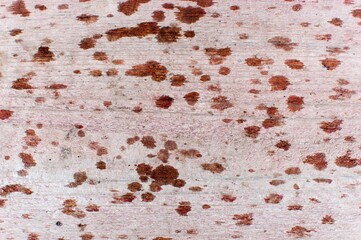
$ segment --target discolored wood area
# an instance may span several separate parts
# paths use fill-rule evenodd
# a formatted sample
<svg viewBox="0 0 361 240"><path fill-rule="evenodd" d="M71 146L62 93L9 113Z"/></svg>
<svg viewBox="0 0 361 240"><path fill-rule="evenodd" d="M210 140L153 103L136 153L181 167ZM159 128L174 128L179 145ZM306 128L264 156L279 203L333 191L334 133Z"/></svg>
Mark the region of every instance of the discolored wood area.
<svg viewBox="0 0 361 240"><path fill-rule="evenodd" d="M279 0L275 1L257 0L41 0L1 0L0 5L0 128L3 134L0 140L0 239L57 240L137 239L141 240L306 239L328 240L332 239L361 240L361 181L361 61L361 2L357 0Z"/></svg>

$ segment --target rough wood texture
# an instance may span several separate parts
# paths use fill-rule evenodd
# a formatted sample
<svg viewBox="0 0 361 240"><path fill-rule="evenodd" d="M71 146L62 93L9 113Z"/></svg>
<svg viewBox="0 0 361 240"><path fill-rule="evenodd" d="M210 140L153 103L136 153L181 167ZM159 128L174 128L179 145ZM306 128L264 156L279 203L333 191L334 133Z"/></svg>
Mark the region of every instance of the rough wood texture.
<svg viewBox="0 0 361 240"><path fill-rule="evenodd" d="M321 240L338 239L361 239L361 194L360 189L361 141L360 70L361 2L357 0L279 0L275 1L237 0L224 1L206 0L124 0L2 0L0 4L1 28L0 52L1 92L0 115L1 137L0 239L147 239L151 240L182 239L283 239L304 238Z"/></svg>

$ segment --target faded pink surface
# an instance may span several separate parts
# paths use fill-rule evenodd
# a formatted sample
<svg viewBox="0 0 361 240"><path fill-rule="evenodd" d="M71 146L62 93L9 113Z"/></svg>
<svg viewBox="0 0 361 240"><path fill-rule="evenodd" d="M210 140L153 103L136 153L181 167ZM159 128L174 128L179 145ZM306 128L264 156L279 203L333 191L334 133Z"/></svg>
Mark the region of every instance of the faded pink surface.
<svg viewBox="0 0 361 240"><path fill-rule="evenodd" d="M140 1L86 0L23 1L3 0L0 6L1 28L0 61L1 83L0 123L2 132L1 146L0 239L146 239L155 240L178 239L361 239L360 144L360 104L361 2L356 0L282 1L259 1L243 0L223 1L201 0L168 1L144 0Z"/></svg>

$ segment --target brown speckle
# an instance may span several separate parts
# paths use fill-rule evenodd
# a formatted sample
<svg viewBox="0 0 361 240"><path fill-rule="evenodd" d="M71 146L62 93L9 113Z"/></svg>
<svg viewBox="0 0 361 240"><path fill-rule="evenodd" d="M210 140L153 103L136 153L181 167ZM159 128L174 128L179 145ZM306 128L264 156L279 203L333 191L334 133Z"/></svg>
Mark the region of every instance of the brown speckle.
<svg viewBox="0 0 361 240"><path fill-rule="evenodd" d="M178 152L185 157L193 159L196 158L201 158L202 156L202 155L198 150L194 149L190 149L186 150L187 149L183 149Z"/></svg>
<svg viewBox="0 0 361 240"><path fill-rule="evenodd" d="M155 199L155 195L149 192L146 192L142 194L141 197L143 202L151 202Z"/></svg>
<svg viewBox="0 0 361 240"><path fill-rule="evenodd" d="M125 27L108 30L106 33L108 41L115 41L121 38L128 37L135 37L142 38L148 35L153 34L158 34L159 30L159 27L157 22L143 22L136 25L138 26L135 27L129 27L131 28Z"/></svg>
<svg viewBox="0 0 361 240"><path fill-rule="evenodd" d="M303 102L303 97L295 96L296 95L292 95L288 97L287 101L288 109L293 112L299 111L303 108L304 100Z"/></svg>
<svg viewBox="0 0 361 240"><path fill-rule="evenodd" d="M165 149L169 150L170 151L176 150L177 149L177 145L175 141L171 140L167 140L164 144Z"/></svg>
<svg viewBox="0 0 361 240"><path fill-rule="evenodd" d="M280 75L278 75L271 77L269 80L269 82L271 86L272 91L279 91L286 90L288 86L290 83L288 79L288 78L285 77Z"/></svg>
<svg viewBox="0 0 361 240"><path fill-rule="evenodd" d="M333 18L332 20L328 21L329 23L334 25L337 26L342 26L343 22L340 18Z"/></svg>
<svg viewBox="0 0 361 240"><path fill-rule="evenodd" d="M30 11L26 8L25 3L23 0L16 0L18 1L14 1L8 8L8 10L12 12L12 14L17 15L21 15L23 17L28 17L30 15Z"/></svg>
<svg viewBox="0 0 361 240"><path fill-rule="evenodd" d="M178 170L173 167L169 165L160 165L153 170L152 171L150 177L160 183L165 184L170 184L175 180L177 179L179 175Z"/></svg>
<svg viewBox="0 0 361 240"><path fill-rule="evenodd" d="M325 215L322 219L322 224L333 224L335 221L332 216L328 215Z"/></svg>
<svg viewBox="0 0 361 240"><path fill-rule="evenodd" d="M157 158L163 162L164 163L168 162L169 154L168 150L166 149L160 149L158 153L157 154Z"/></svg>
<svg viewBox="0 0 361 240"><path fill-rule="evenodd" d="M62 5L58 5L58 9L61 10L65 10L69 8L69 5L67 4L60 4Z"/></svg>
<svg viewBox="0 0 361 240"><path fill-rule="evenodd" d="M107 166L106 163L107 162L101 161L97 162L96 165L97 169L104 170L105 170Z"/></svg>
<svg viewBox="0 0 361 240"><path fill-rule="evenodd" d="M338 87L331 89L337 93L334 95L329 96L330 99L335 100L343 100L351 98L355 93L356 95L356 91L343 88L339 87Z"/></svg>
<svg viewBox="0 0 361 240"><path fill-rule="evenodd" d="M292 42L290 38L277 36L268 40L268 43L270 43L274 45L277 49L282 49L286 51L291 51L294 47L298 45L298 44Z"/></svg>
<svg viewBox="0 0 361 240"><path fill-rule="evenodd" d="M308 229L304 227L298 226L294 226L296 227L292 227L291 230L287 231L287 233L295 237L300 238L307 236L310 236L309 232L313 231L315 230Z"/></svg>
<svg viewBox="0 0 361 240"><path fill-rule="evenodd" d="M258 137L259 133L261 128L257 126L247 126L249 127L245 127L244 129L247 137L256 138Z"/></svg>
<svg viewBox="0 0 361 240"><path fill-rule="evenodd" d="M213 174L216 173L220 173L224 171L226 169L221 165L223 164L217 163L203 163L205 164L201 164L201 166L203 169L204 170L212 172Z"/></svg>
<svg viewBox="0 0 361 240"><path fill-rule="evenodd" d="M189 6L187 7L177 7L177 8L179 11L175 13L176 15L177 20L184 23L191 24L196 22L207 13L205 11L203 8L199 7L193 7Z"/></svg>
<svg viewBox="0 0 361 240"><path fill-rule="evenodd" d="M161 22L164 21L165 17L164 11L158 10L159 11L154 11L152 15L153 20L157 22Z"/></svg>
<svg viewBox="0 0 361 240"><path fill-rule="evenodd" d="M228 75L231 71L228 67L221 67L218 72L219 74L224 75Z"/></svg>
<svg viewBox="0 0 361 240"><path fill-rule="evenodd" d="M93 54L93 58L96 60L100 61L104 61L108 59L108 57L106 53L104 52L96 52Z"/></svg>
<svg viewBox="0 0 361 240"><path fill-rule="evenodd" d="M33 61L38 62L43 62L41 63L47 62L54 61L54 53L49 50L49 47L40 47L39 46L38 51L33 57Z"/></svg>
<svg viewBox="0 0 361 240"><path fill-rule="evenodd" d="M118 7L118 11L123 13L128 16L132 15L133 14L138 11L139 6L142 4L148 3L151 0L127 0L127 1L119 3Z"/></svg>
<svg viewBox="0 0 361 240"><path fill-rule="evenodd" d="M303 209L303 206L301 205L289 205L288 208L288 210L293 211L298 211Z"/></svg>
<svg viewBox="0 0 361 240"><path fill-rule="evenodd" d="M128 185L128 190L132 192L136 192L141 190L142 188L142 184L141 184L137 182L133 182L129 184Z"/></svg>
<svg viewBox="0 0 361 240"><path fill-rule="evenodd" d="M296 11L300 11L302 9L302 5L300 4L296 4L292 6L292 10L298 12Z"/></svg>
<svg viewBox="0 0 361 240"><path fill-rule="evenodd" d="M195 37L195 32L193 31L186 31L185 30L184 35L186 38L191 38Z"/></svg>
<svg viewBox="0 0 361 240"><path fill-rule="evenodd" d="M192 208L191 207L189 202L181 202L179 203L180 205L176 208L178 209L175 209L177 213L181 216L188 216L188 212L190 212Z"/></svg>
<svg viewBox="0 0 361 240"><path fill-rule="evenodd" d="M338 119L335 120L331 122L321 122L320 127L323 131L327 133L331 133L341 130L340 124L341 125L343 121Z"/></svg>
<svg viewBox="0 0 361 240"><path fill-rule="evenodd" d="M19 156L21 158L25 168L28 168L36 166L36 162L32 155L30 154L24 153L20 153Z"/></svg>
<svg viewBox="0 0 361 240"><path fill-rule="evenodd" d="M11 29L13 30L9 31L11 36L15 36L21 34L23 30L21 29L15 28L17 29Z"/></svg>
<svg viewBox="0 0 361 240"><path fill-rule="evenodd" d="M89 148L93 150L96 150L97 151L97 155L100 156L107 155L108 153L108 151L106 147L98 145L100 144L96 142L92 142L89 144Z"/></svg>
<svg viewBox="0 0 361 240"><path fill-rule="evenodd" d="M156 106L156 107L160 108L167 109L171 106L174 100L175 99L169 96L163 95L158 98L157 98L155 102Z"/></svg>
<svg viewBox="0 0 361 240"><path fill-rule="evenodd" d="M333 70L337 68L341 63L339 60L332 58L327 58L322 60L321 61L322 65L328 70Z"/></svg>
<svg viewBox="0 0 361 240"><path fill-rule="evenodd" d="M167 43L176 42L179 37L181 37L180 30L182 30L178 27L162 27L160 29L156 38L157 38L158 42Z"/></svg>
<svg viewBox="0 0 361 240"><path fill-rule="evenodd" d="M183 97L186 101L188 105L194 106L197 102L199 98L199 93L197 92L192 92L188 93Z"/></svg>
<svg viewBox="0 0 361 240"><path fill-rule="evenodd" d="M291 175L297 175L301 174L301 171L299 167L289 167L291 168L287 168L285 171L286 174Z"/></svg>
<svg viewBox="0 0 361 240"><path fill-rule="evenodd" d="M227 202L233 202L238 198L231 195L227 194L223 194L221 200Z"/></svg>
<svg viewBox="0 0 361 240"><path fill-rule="evenodd" d="M360 159L353 158L349 155L351 155L351 151L346 151L348 152L344 155L336 158L335 164L340 167L351 168L355 167L359 165L360 165Z"/></svg>
<svg viewBox="0 0 361 240"><path fill-rule="evenodd" d="M10 184L12 185L7 185L1 188L0 191L0 195L2 196L6 196L12 193L16 192L20 192L25 194L28 195L32 194L34 192L31 189L27 188L20 184Z"/></svg>
<svg viewBox="0 0 361 240"><path fill-rule="evenodd" d="M229 101L227 97L223 96L220 96L212 98L213 104L212 102L211 108L214 109L218 109L216 110L222 111L228 108L234 107L233 106L233 104Z"/></svg>
<svg viewBox="0 0 361 240"><path fill-rule="evenodd" d="M327 164L326 157L324 153L316 153L313 155L308 155L304 161L303 162L303 163L310 164L314 165L314 168L318 170L323 170L327 168Z"/></svg>
<svg viewBox="0 0 361 240"><path fill-rule="evenodd" d="M102 71L98 69L93 69L95 70L92 70L89 72L89 76L90 75L94 77L98 77L102 76Z"/></svg>
<svg viewBox="0 0 361 240"><path fill-rule="evenodd" d="M99 16L95 15L82 14L78 16L77 15L77 20L84 22L89 24L92 23L96 22L98 20Z"/></svg>
<svg viewBox="0 0 361 240"><path fill-rule="evenodd" d="M96 39L92 38L84 38L84 40L83 38L79 44L80 48L85 49L83 50L94 48L96 44Z"/></svg>
<svg viewBox="0 0 361 240"><path fill-rule="evenodd" d="M168 72L167 68L159 63L155 61L149 61L144 64L136 65L132 67L132 69L125 71L125 75L131 76L142 77L151 76L153 80L158 82L162 81L166 79L166 75Z"/></svg>
<svg viewBox="0 0 361 240"><path fill-rule="evenodd" d="M0 120L5 120L9 118L13 115L14 112L10 110L1 109L0 112Z"/></svg>
<svg viewBox="0 0 361 240"><path fill-rule="evenodd" d="M246 64L249 66L255 67L256 66L270 65L274 63L274 61L273 60L268 58L264 58L252 57L253 58L249 58L245 59Z"/></svg>
<svg viewBox="0 0 361 240"><path fill-rule="evenodd" d="M87 206L86 207L86 211L91 212L99 212L100 206L99 206L95 204L91 204Z"/></svg>
<svg viewBox="0 0 361 240"><path fill-rule="evenodd" d="M252 213L249 213L245 214L235 214L232 219L235 220L237 220L236 225L252 225L253 218L253 214Z"/></svg>
<svg viewBox="0 0 361 240"><path fill-rule="evenodd" d="M174 75L170 78L171 82L171 86L175 86L180 87L178 86L183 86L186 81L186 79L184 75L182 75L176 74L178 75Z"/></svg>
<svg viewBox="0 0 361 240"><path fill-rule="evenodd" d="M299 61L301 60L293 59L289 59L285 60L285 63L289 68L297 70L302 69L303 69L304 65L303 62Z"/></svg>
<svg viewBox="0 0 361 240"><path fill-rule="evenodd" d="M281 202L283 198L283 196L279 194L271 193L273 194L271 194L265 198L264 199L264 200L266 203L277 204Z"/></svg>
<svg viewBox="0 0 361 240"><path fill-rule="evenodd" d="M361 20L361 9L356 9L351 12L353 17L358 18L360 18Z"/></svg>
<svg viewBox="0 0 361 240"><path fill-rule="evenodd" d="M156 147L156 143L155 139L151 136L143 136L141 140L142 143L144 147L149 148L147 149L152 149Z"/></svg>
<svg viewBox="0 0 361 240"><path fill-rule="evenodd" d="M322 178L314 178L313 180L318 183L324 183L331 184L332 183L332 179Z"/></svg>
<svg viewBox="0 0 361 240"><path fill-rule="evenodd" d="M269 183L274 186L277 186L285 183L285 181L283 180L271 180Z"/></svg>
<svg viewBox="0 0 361 240"><path fill-rule="evenodd" d="M205 54L211 58L209 58L209 62L211 65L215 65L222 64L226 57L231 55L231 50L228 46L227 48L222 48L218 49L214 48L205 48Z"/></svg>
<svg viewBox="0 0 361 240"><path fill-rule="evenodd" d="M291 145L288 141L281 140L274 146L281 149L282 149L286 151L289 150L289 149Z"/></svg>
<svg viewBox="0 0 361 240"><path fill-rule="evenodd" d="M86 172L82 171L81 172L77 172L73 174L74 182L69 183L67 186L67 187L72 188L74 188L78 186L83 184L88 178Z"/></svg>

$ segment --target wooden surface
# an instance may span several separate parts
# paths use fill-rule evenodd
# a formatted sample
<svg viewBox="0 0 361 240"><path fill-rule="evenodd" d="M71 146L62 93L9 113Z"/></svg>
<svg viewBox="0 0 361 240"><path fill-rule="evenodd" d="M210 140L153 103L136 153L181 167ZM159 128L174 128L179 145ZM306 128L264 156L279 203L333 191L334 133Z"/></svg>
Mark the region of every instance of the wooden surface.
<svg viewBox="0 0 361 240"><path fill-rule="evenodd" d="M0 113L1 140L0 239L83 239L142 239L157 240L210 239L290 239L299 238L323 240L335 239L354 240L361 239L361 193L360 186L361 144L360 68L361 40L361 1L357 0L231 0L227 1L203 0L130 0L126 1L104 0L0 0L0 7L0 90L1 94Z"/></svg>

